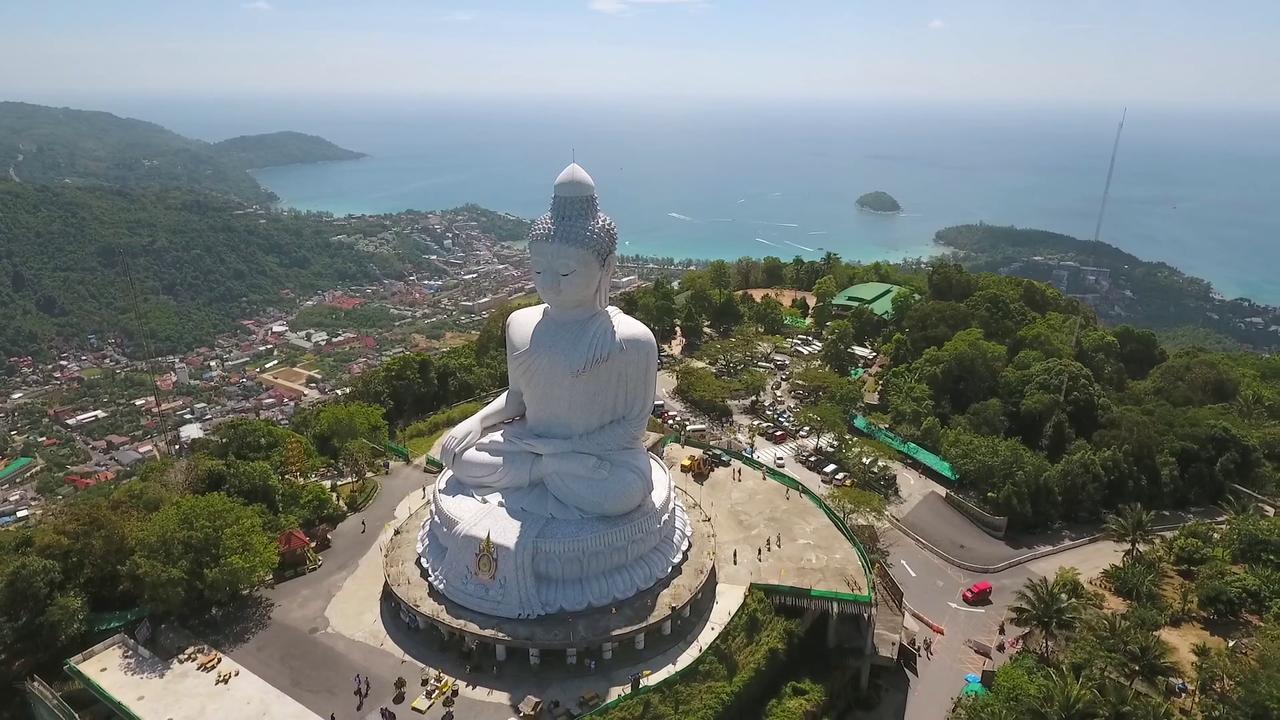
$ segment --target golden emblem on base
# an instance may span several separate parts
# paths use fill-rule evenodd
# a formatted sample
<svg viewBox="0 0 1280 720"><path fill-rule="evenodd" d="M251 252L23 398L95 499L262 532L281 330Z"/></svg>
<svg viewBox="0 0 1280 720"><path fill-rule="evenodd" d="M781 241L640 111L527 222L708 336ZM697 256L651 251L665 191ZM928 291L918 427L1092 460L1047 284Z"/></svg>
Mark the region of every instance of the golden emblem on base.
<svg viewBox="0 0 1280 720"><path fill-rule="evenodd" d="M495 579L497 572L496 548L487 532L485 539L480 542L475 559L475 570L478 577L487 580Z"/></svg>

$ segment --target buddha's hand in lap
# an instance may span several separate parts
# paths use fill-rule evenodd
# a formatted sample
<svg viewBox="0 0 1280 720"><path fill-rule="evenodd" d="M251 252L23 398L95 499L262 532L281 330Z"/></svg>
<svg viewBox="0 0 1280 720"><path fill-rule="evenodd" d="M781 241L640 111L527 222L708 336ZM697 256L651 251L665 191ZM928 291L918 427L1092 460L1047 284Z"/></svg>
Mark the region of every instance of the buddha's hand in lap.
<svg viewBox="0 0 1280 720"><path fill-rule="evenodd" d="M481 424L476 418L472 417L460 423L449 432L442 445L441 456L440 460L445 466L452 467L459 456L464 452L474 446L483 435L484 429Z"/></svg>
<svg viewBox="0 0 1280 720"><path fill-rule="evenodd" d="M554 475L569 476L584 479L602 480L608 477L611 467L611 463L597 456L578 452L561 452L538 456L538 476L543 477Z"/></svg>

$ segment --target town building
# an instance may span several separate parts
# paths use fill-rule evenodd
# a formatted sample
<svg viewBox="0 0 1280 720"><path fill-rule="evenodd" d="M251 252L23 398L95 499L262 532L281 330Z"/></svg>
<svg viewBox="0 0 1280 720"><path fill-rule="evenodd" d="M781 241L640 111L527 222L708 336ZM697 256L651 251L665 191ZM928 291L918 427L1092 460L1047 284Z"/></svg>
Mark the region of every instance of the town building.
<svg viewBox="0 0 1280 720"><path fill-rule="evenodd" d="M846 315L855 307L864 307L884 320L893 318L893 299L901 293L912 293L908 288L883 282L868 282L854 285L846 288L836 295L831 302L834 313L837 317Z"/></svg>

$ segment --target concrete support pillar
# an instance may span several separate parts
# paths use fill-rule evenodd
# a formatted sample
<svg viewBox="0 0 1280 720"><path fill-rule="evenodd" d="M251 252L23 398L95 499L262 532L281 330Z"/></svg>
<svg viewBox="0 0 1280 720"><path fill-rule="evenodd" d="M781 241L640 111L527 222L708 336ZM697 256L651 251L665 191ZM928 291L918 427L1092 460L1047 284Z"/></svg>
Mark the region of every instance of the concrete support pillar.
<svg viewBox="0 0 1280 720"><path fill-rule="evenodd" d="M529 662L532 668L540 665L540 652L538 648L529 648Z"/></svg>
<svg viewBox="0 0 1280 720"><path fill-rule="evenodd" d="M576 665L578 660L577 655L577 648L567 648L566 651L566 661L568 665Z"/></svg>
<svg viewBox="0 0 1280 720"><path fill-rule="evenodd" d="M634 646L636 650L643 650L645 647L645 633L642 632L634 637Z"/></svg>
<svg viewBox="0 0 1280 720"><path fill-rule="evenodd" d="M681 617L686 618L690 617L691 613L691 608L692 602L684 606L681 610Z"/></svg>
<svg viewBox="0 0 1280 720"><path fill-rule="evenodd" d="M605 660L611 660L613 656L613 642L604 642L601 647L601 657Z"/></svg>
<svg viewBox="0 0 1280 720"><path fill-rule="evenodd" d="M865 632L862 662L859 679L859 689L863 691L867 690L869 683L869 674L873 655L875 651L874 642L874 615L867 615L863 624Z"/></svg>
<svg viewBox="0 0 1280 720"><path fill-rule="evenodd" d="M507 649L505 645L500 643L495 643L494 650L495 648L495 657L497 661L501 662L506 660L507 654Z"/></svg>
<svg viewBox="0 0 1280 720"><path fill-rule="evenodd" d="M669 617L663 621L661 627L661 634L664 636L670 636L672 629L672 621Z"/></svg>

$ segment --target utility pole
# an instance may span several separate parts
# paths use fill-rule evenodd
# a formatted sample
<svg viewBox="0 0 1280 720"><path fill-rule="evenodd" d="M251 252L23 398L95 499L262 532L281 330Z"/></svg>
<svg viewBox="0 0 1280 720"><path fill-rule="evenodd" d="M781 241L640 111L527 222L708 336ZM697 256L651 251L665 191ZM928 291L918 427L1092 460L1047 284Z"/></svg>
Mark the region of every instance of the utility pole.
<svg viewBox="0 0 1280 720"><path fill-rule="evenodd" d="M1116 157L1122 129L1127 112L1127 107L1122 112L1122 117L1119 123L1114 141L1105 183L1099 212L1093 238L1093 242L1098 242L1100 237L1100 232L1107 202L1115 164Z"/></svg>

